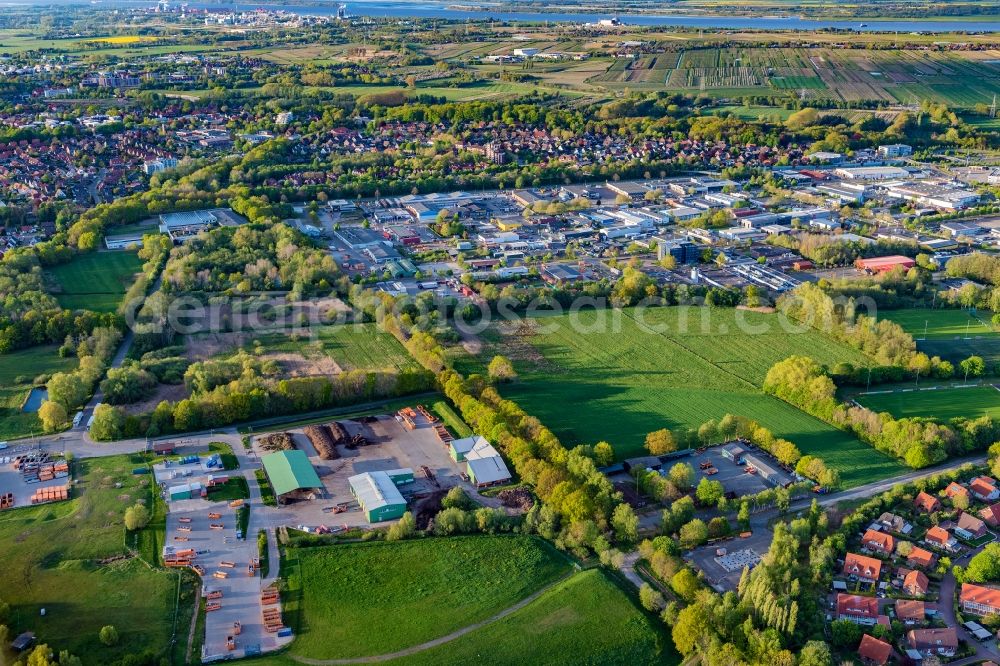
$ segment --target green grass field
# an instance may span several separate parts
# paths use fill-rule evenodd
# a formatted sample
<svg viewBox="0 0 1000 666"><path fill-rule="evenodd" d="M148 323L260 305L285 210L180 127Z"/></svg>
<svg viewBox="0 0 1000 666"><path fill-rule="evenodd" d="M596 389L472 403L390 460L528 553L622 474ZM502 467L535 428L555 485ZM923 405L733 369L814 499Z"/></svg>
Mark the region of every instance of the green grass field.
<svg viewBox="0 0 1000 666"><path fill-rule="evenodd" d="M733 413L756 419L779 436L795 442L803 453L818 455L840 471L847 488L901 471L901 466L860 441L759 390L766 372L774 363L794 354L809 355L826 364L847 361L863 367L867 361L860 353L817 332L786 333L776 315L725 309L677 307L647 309L643 314L646 325L641 327L636 310L587 312L579 314L580 330L575 330L568 315L537 317L535 334L501 335L492 328L485 336L487 345L479 359L458 358L456 367L465 373L482 371L482 364L498 352L511 357L520 375L518 382L500 389L551 428L568 445L609 440L620 459L643 454L645 434L664 427L674 430L695 427L710 419ZM606 325L598 325L598 318L608 318Z"/></svg>
<svg viewBox="0 0 1000 666"><path fill-rule="evenodd" d="M500 665L533 663L538 664L680 664L680 659L672 647L672 643L626 596L601 570L590 570L578 574L563 582L524 608L471 634L439 647L391 662L410 665L467 664L471 663Z"/></svg>
<svg viewBox="0 0 1000 666"><path fill-rule="evenodd" d="M674 666L681 663L663 624L648 618L602 570L587 570L559 583L525 607L497 621L440 646L386 662L391 664L449 666L473 663L500 666L517 666L528 664L574 665L578 664L636 666L658 664L662 666ZM248 666L294 666L298 663L289 654L297 654L297 641L288 652L245 662Z"/></svg>
<svg viewBox="0 0 1000 666"><path fill-rule="evenodd" d="M896 322L916 339L960 339L970 336L998 336L997 332L990 323L991 312L983 311L973 314L966 310L952 309L906 309L902 310L886 310L879 313L879 317Z"/></svg>
<svg viewBox="0 0 1000 666"><path fill-rule="evenodd" d="M321 659L369 656L392 652L428 641L484 619L518 602L570 570L570 562L544 541L522 536L478 536L388 543L352 544L295 550L301 582L300 619L292 652L298 656Z"/></svg>
<svg viewBox="0 0 1000 666"><path fill-rule="evenodd" d="M62 307L73 310L86 309L101 312L115 312L122 298L142 265L141 259L133 252L119 251L121 252L96 252L79 255L70 262L53 267L49 271L59 288L56 297Z"/></svg>
<svg viewBox="0 0 1000 666"><path fill-rule="evenodd" d="M178 586L178 572L153 571L134 558L101 565L99 560L125 554L123 512L127 506L149 495L148 476L135 477L129 472L139 461L126 455L79 460L75 465L79 482L74 488L73 500L44 506L17 508L0 513L0 547L4 555L4 565L0 570L0 584L3 600L12 606L9 623L12 635L29 629L37 634L39 643L46 643L56 651L66 649L80 657L85 664L109 664L130 653L138 654L148 650L167 656L174 620ZM108 648L99 642L98 634L102 625L114 625L122 638L118 646ZM19 505L30 501L27 495L14 496Z"/></svg>
<svg viewBox="0 0 1000 666"><path fill-rule="evenodd" d="M937 355L956 364L971 355L978 355L984 358L990 371L1000 363L1000 333L991 325L992 311L979 311L973 314L966 310L948 309L910 309L882 311L879 316L896 322L915 338L918 349L932 356Z"/></svg>
<svg viewBox="0 0 1000 666"><path fill-rule="evenodd" d="M253 338L261 343L265 351L298 353L308 358L326 356L333 360L344 370L369 370L389 368L401 369L417 367L417 363L397 339L374 324L351 324L311 327L311 332L316 335L314 339L303 338L297 340L284 333L266 334Z"/></svg>
<svg viewBox="0 0 1000 666"><path fill-rule="evenodd" d="M76 367L77 361L76 357L62 358L58 354L55 346L38 346L0 356L0 440L27 436L33 433L41 433L42 427L36 413L24 413L21 408L32 387L34 379L40 375L50 375L56 372L69 371Z"/></svg>
<svg viewBox="0 0 1000 666"><path fill-rule="evenodd" d="M910 417L932 418L944 422L960 417L975 418L986 415L995 418L1000 418L1000 391L990 385L972 388L943 388L932 390L912 390L887 393L860 395L855 398L862 405L876 412L888 412L897 418Z"/></svg>

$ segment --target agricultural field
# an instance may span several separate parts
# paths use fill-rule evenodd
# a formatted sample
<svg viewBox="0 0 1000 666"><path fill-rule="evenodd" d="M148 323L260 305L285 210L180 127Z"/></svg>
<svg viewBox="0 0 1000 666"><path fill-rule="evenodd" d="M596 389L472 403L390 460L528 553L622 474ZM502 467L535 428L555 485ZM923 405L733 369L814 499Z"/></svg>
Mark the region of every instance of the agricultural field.
<svg viewBox="0 0 1000 666"><path fill-rule="evenodd" d="M12 606L9 623L12 633L30 630L56 651L68 650L81 658L84 664L104 665L128 655L149 651L169 658L170 642L174 627L180 573L152 570L135 558L126 557L102 564L106 559L125 556L123 510L138 500L149 497L148 476L137 477L130 473L138 460L126 455L78 460L75 465L78 484L74 486L72 500L60 503L11 509L0 513L0 538L5 560L0 577L3 600ZM115 625L121 640L115 647L106 647L97 638L102 625ZM189 620L191 611L182 601L179 624ZM184 598L191 607L191 591L185 586ZM15 497L20 504L28 498Z"/></svg>
<svg viewBox="0 0 1000 666"><path fill-rule="evenodd" d="M590 83L613 89L657 89L704 93L717 97L786 93L797 98L840 101L874 100L894 104L911 104L926 101L944 103L957 108L970 108L978 103L990 103L994 94L1000 94L1000 51L957 52L924 50L864 50L823 47L736 48L703 46L669 53L613 60L606 71L589 78Z"/></svg>
<svg viewBox="0 0 1000 666"><path fill-rule="evenodd" d="M817 332L785 333L776 315L726 309L675 307L622 311L608 310L580 312L575 327L569 315L538 317L519 326L503 325L485 332L483 350L478 358L458 357L455 366L464 373L482 371L484 364L497 352L511 357L519 374L518 381L500 390L546 424L568 445L609 440L620 459L644 454L645 434L664 427L675 430L697 427L706 420L732 413L754 418L780 436L795 442L803 453L818 455L839 471L847 488L901 471L902 466L852 437L759 390L767 371L774 363L796 353L810 355L826 365L844 361L863 367L868 362L862 354Z"/></svg>
<svg viewBox="0 0 1000 666"><path fill-rule="evenodd" d="M945 422L955 418L976 418L984 416L1000 419L1000 390L991 385L968 388L950 388L946 387L918 390L895 390L891 392L875 392L854 397L860 404L876 412L888 412L897 418L912 417L930 418Z"/></svg>
<svg viewBox="0 0 1000 666"><path fill-rule="evenodd" d="M882 311L879 316L894 321L915 338L918 349L930 355L937 355L956 364L971 355L978 355L984 358L988 368L994 368L1000 361L1000 334L991 323L992 313L985 311L973 313L965 310L949 309L908 309Z"/></svg>
<svg viewBox="0 0 1000 666"><path fill-rule="evenodd" d="M142 261L134 252L117 251L115 252L95 252L79 255L69 262L47 269L53 283L52 291L62 307L72 310L85 309L101 312L115 312L124 295L142 266Z"/></svg>
<svg viewBox="0 0 1000 666"><path fill-rule="evenodd" d="M300 600L286 611L297 637L291 652L298 657L318 659L360 657L384 654L411 647L483 620L511 606L570 572L570 561L544 541L530 537L505 535L423 539L390 543L357 543L318 548L292 549L289 555L297 572Z"/></svg>
<svg viewBox="0 0 1000 666"><path fill-rule="evenodd" d="M36 413L23 412L22 408L37 378L59 372L71 371L76 367L77 359L73 357L67 358L60 357L55 346L38 346L0 356L0 440L5 440L28 436L34 433L40 433L42 429L41 423Z"/></svg>
<svg viewBox="0 0 1000 666"><path fill-rule="evenodd" d="M652 665L675 666L681 662L661 624L645 615L613 581L599 568L578 573L555 585L529 604L505 617L440 646L383 662L391 664L446 666L473 663L501 666L517 666L524 663L579 664L581 653L590 656L586 663L628 666ZM291 655L297 655L297 642L285 653L244 662L249 666L294 666L299 663Z"/></svg>

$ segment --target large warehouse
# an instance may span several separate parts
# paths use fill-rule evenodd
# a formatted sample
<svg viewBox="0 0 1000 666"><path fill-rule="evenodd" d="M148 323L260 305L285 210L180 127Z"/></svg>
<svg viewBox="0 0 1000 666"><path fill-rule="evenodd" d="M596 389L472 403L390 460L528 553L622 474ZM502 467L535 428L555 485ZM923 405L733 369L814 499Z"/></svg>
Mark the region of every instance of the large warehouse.
<svg viewBox="0 0 1000 666"><path fill-rule="evenodd" d="M323 487L322 483L309 460L305 452L296 450L272 453L261 457L261 461L272 488L278 501L282 503L290 499L298 499L302 495Z"/></svg>
<svg viewBox="0 0 1000 666"><path fill-rule="evenodd" d="M406 502L396 485L392 476L384 471L373 471L352 476L348 480L352 493L364 512L368 521L373 523L396 519L400 518L406 510ZM400 482L407 482L406 477L400 477ZM412 471L408 480L412 482Z"/></svg>

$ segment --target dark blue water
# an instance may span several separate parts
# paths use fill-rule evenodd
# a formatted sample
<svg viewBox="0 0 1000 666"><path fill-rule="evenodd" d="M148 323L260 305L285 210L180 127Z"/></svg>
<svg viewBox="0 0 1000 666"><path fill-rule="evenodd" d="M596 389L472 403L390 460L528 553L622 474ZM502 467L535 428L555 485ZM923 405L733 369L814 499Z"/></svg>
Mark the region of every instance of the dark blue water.
<svg viewBox="0 0 1000 666"><path fill-rule="evenodd" d="M34 413L39 410L42 403L46 401L48 396L46 387L34 387L31 391L21 410L26 413Z"/></svg>
<svg viewBox="0 0 1000 666"><path fill-rule="evenodd" d="M715 16L633 15L623 14L618 17L626 24L632 25L718 29L803 30L837 29L882 32L1000 32L1000 20L984 20L926 21L901 19L884 21L865 19L866 26L862 27L860 21L835 21L794 17L735 17ZM446 20L485 19L493 18L508 21L589 23L608 17L600 14L589 13L478 11L453 8L451 2L411 2L404 0L359 0L346 3L349 16L408 18L437 18ZM239 2L234 5L242 10L257 8L281 10L310 15L335 15L339 2L319 3L315 5L287 5L268 3ZM233 9L234 2L189 2L189 7L201 9Z"/></svg>

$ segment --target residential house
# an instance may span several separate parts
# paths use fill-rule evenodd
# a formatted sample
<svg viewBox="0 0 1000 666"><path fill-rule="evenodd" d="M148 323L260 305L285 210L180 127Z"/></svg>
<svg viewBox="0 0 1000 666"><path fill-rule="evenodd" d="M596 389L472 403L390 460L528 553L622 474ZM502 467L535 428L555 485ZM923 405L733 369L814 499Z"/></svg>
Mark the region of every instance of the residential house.
<svg viewBox="0 0 1000 666"><path fill-rule="evenodd" d="M978 516L982 518L987 525L994 528L1000 526L1000 503L995 503L979 511Z"/></svg>
<svg viewBox="0 0 1000 666"><path fill-rule="evenodd" d="M860 659L864 664L872 666L882 666L887 663L892 652L892 647L890 644L880 640L868 634L864 634L858 649L858 654Z"/></svg>
<svg viewBox="0 0 1000 666"><path fill-rule="evenodd" d="M943 549L950 550L955 550L958 545L956 540L945 530L938 526L933 526L927 532L924 538L925 542Z"/></svg>
<svg viewBox="0 0 1000 666"><path fill-rule="evenodd" d="M962 512L957 522L955 529L956 534L967 539L977 539L987 534L987 529L984 521L968 513Z"/></svg>
<svg viewBox="0 0 1000 666"><path fill-rule="evenodd" d="M899 534L908 534L912 529L912 525L900 516L889 512L884 512L878 519L878 524L888 531Z"/></svg>
<svg viewBox="0 0 1000 666"><path fill-rule="evenodd" d="M879 580L881 572L882 562L878 559L853 553L847 553L843 569L844 575L866 582L873 583Z"/></svg>
<svg viewBox="0 0 1000 666"><path fill-rule="evenodd" d="M907 558L907 566L912 567L920 567L926 569L930 569L935 566L938 557L933 553L925 549L914 546Z"/></svg>
<svg viewBox="0 0 1000 666"><path fill-rule="evenodd" d="M969 613L982 616L1000 614L1000 589L993 588L964 582L961 589L959 601L962 610Z"/></svg>
<svg viewBox="0 0 1000 666"><path fill-rule="evenodd" d="M957 630L951 626L947 628L917 629L908 631L906 640L909 647L924 656L930 656L934 655L946 657L953 657L957 651L958 645Z"/></svg>
<svg viewBox="0 0 1000 666"><path fill-rule="evenodd" d="M912 600L898 599L895 604L896 618L907 625L924 623L926 617L926 611L925 602L921 600Z"/></svg>
<svg viewBox="0 0 1000 666"><path fill-rule="evenodd" d="M904 592L913 596L922 596L928 593L929 587L929 581L926 575L922 572L918 570L912 570L905 576L902 588Z"/></svg>
<svg viewBox="0 0 1000 666"><path fill-rule="evenodd" d="M997 487L997 482L993 478L986 476L981 476L972 480L969 485L969 489L974 496L981 501L990 502L1000 499L1000 488Z"/></svg>
<svg viewBox="0 0 1000 666"><path fill-rule="evenodd" d="M932 513L941 510L941 503L937 498L925 492L921 491L916 497L914 503L917 509L918 510L925 513Z"/></svg>
<svg viewBox="0 0 1000 666"><path fill-rule="evenodd" d="M953 499L958 496L963 496L970 499L970 493L969 489L955 482L951 482L946 488L944 492L946 497L950 499Z"/></svg>
<svg viewBox="0 0 1000 666"><path fill-rule="evenodd" d="M862 546L867 550L885 555L891 555L895 548L895 540L892 535L871 529L868 529L862 537Z"/></svg>
<svg viewBox="0 0 1000 666"><path fill-rule="evenodd" d="M873 625L877 623L879 618L879 604L877 598L838 593L836 601L837 611L837 619L846 620L863 625Z"/></svg>

